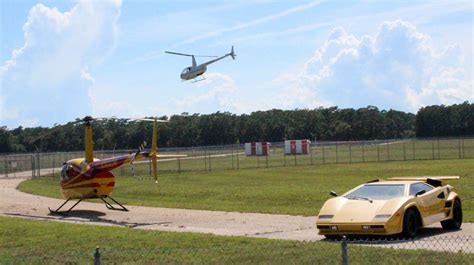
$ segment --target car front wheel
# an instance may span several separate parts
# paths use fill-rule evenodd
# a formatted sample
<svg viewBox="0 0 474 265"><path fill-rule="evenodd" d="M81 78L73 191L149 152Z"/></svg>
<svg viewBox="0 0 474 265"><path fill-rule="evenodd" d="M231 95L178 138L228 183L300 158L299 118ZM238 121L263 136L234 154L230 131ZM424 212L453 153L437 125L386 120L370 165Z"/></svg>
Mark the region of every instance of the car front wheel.
<svg viewBox="0 0 474 265"><path fill-rule="evenodd" d="M403 227L402 236L407 239L410 238L415 238L417 233L418 226L417 215L414 209L408 209L405 213L403 220Z"/></svg>

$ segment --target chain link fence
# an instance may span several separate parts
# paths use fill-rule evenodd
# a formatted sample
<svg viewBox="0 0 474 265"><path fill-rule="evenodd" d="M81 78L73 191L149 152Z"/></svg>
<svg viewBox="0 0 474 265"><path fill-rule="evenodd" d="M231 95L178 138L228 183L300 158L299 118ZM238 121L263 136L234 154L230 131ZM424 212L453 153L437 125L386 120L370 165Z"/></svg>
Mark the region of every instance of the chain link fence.
<svg viewBox="0 0 474 265"><path fill-rule="evenodd" d="M86 251L80 249L64 250L58 250L62 255L43 254L39 257L26 257L22 262L67 263L122 264L122 263L141 264L258 264L400 264L474 264L474 237L471 235L451 237L430 237L410 240L394 239L377 239L343 238L337 241L322 240L313 242L281 241L258 244L230 244L188 245L184 244L171 247L159 243L159 237L155 247L135 242L124 249L110 246L91 248Z"/></svg>
<svg viewBox="0 0 474 265"><path fill-rule="evenodd" d="M183 157L159 159L158 168L160 174L190 172L245 169L290 166L372 162L422 160L461 159L474 158L474 138L442 138L437 139L381 140L372 141L316 142L311 143L311 147L309 153L305 155L284 155L284 142L272 143L270 149L269 155L263 156L246 156L244 145L211 146L186 148L159 148L158 153L165 155L187 155ZM55 153L42 153L10 154L0 155L0 174L9 177L16 177L17 172L31 171L31 177L43 175L47 173L58 175L63 162L73 158L84 157L84 152L57 152ZM135 170L138 175L151 175L151 164L149 160L135 162ZM134 150L96 151L94 153L95 157L101 159L134 152ZM132 175L131 167L123 167L113 172L117 175Z"/></svg>

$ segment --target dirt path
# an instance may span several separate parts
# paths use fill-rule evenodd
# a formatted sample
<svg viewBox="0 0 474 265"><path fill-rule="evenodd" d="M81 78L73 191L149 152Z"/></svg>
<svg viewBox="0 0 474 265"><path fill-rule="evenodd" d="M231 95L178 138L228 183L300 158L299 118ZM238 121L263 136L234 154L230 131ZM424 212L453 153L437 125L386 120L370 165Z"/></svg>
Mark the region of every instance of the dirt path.
<svg viewBox="0 0 474 265"><path fill-rule="evenodd" d="M130 212L109 211L102 203L81 202L71 213L68 217L53 216L49 214L48 207L54 208L62 204L63 200L33 195L21 192L15 188L25 179L8 179L2 178L0 182L0 215L18 217L41 220L56 221L84 224L120 226L141 229L160 230L164 231L209 233L217 235L232 236L243 236L263 238L308 241L324 240L322 236L317 235L315 224L316 218L311 217L270 214L248 213L213 211L178 209L134 206L127 206ZM474 252L474 244L468 240L456 240L461 236L465 238L469 237L471 241L474 237L474 223L465 223L462 230L446 233L438 225L421 230L421 238L415 242L427 241L427 243L414 245L406 242L390 243L390 247L395 244L397 248L419 248L436 249L445 247L443 242L450 243L450 251ZM436 245L431 242L442 242Z"/></svg>

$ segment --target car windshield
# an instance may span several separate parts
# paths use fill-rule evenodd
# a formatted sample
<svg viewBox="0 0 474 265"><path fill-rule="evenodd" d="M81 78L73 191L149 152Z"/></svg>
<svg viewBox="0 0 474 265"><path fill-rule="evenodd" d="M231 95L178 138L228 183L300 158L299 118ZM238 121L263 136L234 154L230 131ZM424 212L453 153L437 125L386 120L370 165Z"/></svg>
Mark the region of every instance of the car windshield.
<svg viewBox="0 0 474 265"><path fill-rule="evenodd" d="M385 200L404 196L405 185L401 184L378 184L376 185L372 184L370 185L365 185L348 194L343 197L350 199L375 200Z"/></svg>

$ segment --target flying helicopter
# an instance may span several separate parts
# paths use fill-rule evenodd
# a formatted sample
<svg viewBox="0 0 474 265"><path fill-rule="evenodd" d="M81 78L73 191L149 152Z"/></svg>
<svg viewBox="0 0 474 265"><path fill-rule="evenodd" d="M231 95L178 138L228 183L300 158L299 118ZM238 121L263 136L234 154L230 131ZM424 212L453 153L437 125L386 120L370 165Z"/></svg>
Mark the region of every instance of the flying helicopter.
<svg viewBox="0 0 474 265"><path fill-rule="evenodd" d="M230 53L228 53L220 57L216 56L197 55L180 53L175 52L165 51L165 53L176 55L193 57L192 58L192 66L191 66L184 68L180 76L183 82L184 81L185 81L193 79L193 83L205 80L204 76L203 78L198 80L196 79L197 77L202 75L206 72L207 68L207 66L218 61L223 59L229 56L231 56L234 61L236 56L234 52L234 48L232 45ZM217 58L201 64L197 65L195 58L196 57L217 57Z"/></svg>
<svg viewBox="0 0 474 265"><path fill-rule="evenodd" d="M144 151L143 145L134 153L99 160L93 156L93 145L91 121L98 120L87 115L85 118L72 124L83 122L85 126L85 157L72 159L63 163L61 174L60 184L62 193L67 200L55 210L49 209L51 214L67 215L70 211L82 201L86 199L101 199L105 204L107 208L111 210L128 211L128 209L117 201L111 196L115 185L115 178L111 171L128 163L147 158L151 159L154 178L156 183L158 183L157 166L157 157L177 157L180 155L157 155L157 130L159 122L167 122L167 120L140 118L127 120L142 121L153 121L153 127L152 142L150 151ZM77 202L66 211L59 210L70 201L77 199ZM111 203L107 199L113 201ZM116 207L112 203L116 204Z"/></svg>

